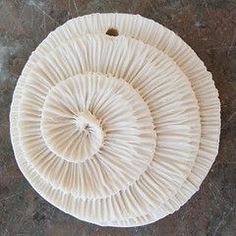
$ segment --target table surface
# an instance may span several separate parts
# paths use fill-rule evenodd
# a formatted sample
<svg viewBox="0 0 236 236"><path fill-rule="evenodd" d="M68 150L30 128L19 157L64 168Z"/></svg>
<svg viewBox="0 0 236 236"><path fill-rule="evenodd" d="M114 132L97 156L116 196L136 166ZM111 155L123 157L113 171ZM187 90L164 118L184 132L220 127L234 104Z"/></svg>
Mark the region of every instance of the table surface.
<svg viewBox="0 0 236 236"><path fill-rule="evenodd" d="M194 236L213 235L232 236L236 234L236 88L236 1L232 0L186 0L127 0L121 1L95 0L0 0L0 236L16 235L53 236L91 235L98 236L118 235L127 236L133 235L138 236L170 236L181 235ZM197 53L212 73L215 83L220 95L222 111L222 120L221 139L219 153L214 164L199 190L180 210L157 222L143 227L127 228L104 228L80 221L62 212L51 205L39 196L29 184L18 169L13 152L9 134L9 113L13 90L20 74L30 54L47 35L51 31L71 18L95 12L124 12L138 14L153 19L171 29L184 39Z"/></svg>

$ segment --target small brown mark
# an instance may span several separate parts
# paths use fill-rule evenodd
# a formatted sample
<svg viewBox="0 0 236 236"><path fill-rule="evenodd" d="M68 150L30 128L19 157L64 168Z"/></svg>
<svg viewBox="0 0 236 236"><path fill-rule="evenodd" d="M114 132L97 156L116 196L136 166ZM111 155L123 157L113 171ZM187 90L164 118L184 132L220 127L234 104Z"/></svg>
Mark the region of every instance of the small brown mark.
<svg viewBox="0 0 236 236"><path fill-rule="evenodd" d="M115 37L119 35L118 30L114 28L109 28L106 32L107 35Z"/></svg>

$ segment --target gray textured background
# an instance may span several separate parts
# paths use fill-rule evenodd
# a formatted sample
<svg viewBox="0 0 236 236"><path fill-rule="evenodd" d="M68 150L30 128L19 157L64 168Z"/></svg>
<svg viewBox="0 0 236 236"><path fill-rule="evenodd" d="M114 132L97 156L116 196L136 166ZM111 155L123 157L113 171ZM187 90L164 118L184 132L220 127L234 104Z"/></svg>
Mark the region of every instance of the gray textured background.
<svg viewBox="0 0 236 236"><path fill-rule="evenodd" d="M194 236L213 235L231 236L236 235L236 101L236 0L204 0L200 1L190 0L158 0L126 0L122 1L92 0L0 0L0 236L18 235L51 236L91 235L96 236L120 235L125 236L169 236L181 235ZM32 50L46 37L48 33L69 19L81 15L88 14L95 12L125 12L139 14L155 20L176 32L194 49L212 73L216 86L219 90L222 106L222 124L220 150L215 162L208 176L203 183L199 192L194 195L192 199L177 212L153 224L141 227L123 229L113 228L104 228L80 221L58 210L41 198L31 187L20 172L15 161L9 135L9 121L8 117L13 90L23 67Z"/></svg>

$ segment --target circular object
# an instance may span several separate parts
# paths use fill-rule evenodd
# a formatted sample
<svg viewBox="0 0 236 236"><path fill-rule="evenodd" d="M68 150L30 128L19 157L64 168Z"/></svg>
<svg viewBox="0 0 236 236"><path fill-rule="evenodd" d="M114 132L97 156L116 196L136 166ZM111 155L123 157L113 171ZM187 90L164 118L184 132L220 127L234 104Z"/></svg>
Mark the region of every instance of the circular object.
<svg viewBox="0 0 236 236"><path fill-rule="evenodd" d="M10 116L11 126L11 137L17 162L21 170L32 186L48 201L62 210L80 219L104 226L136 226L150 223L176 211L197 191L213 163L218 150L220 127L220 102L211 75L191 48L172 32L159 24L138 15L118 14L93 14L70 20L49 34L31 55L18 81L13 97Z"/></svg>

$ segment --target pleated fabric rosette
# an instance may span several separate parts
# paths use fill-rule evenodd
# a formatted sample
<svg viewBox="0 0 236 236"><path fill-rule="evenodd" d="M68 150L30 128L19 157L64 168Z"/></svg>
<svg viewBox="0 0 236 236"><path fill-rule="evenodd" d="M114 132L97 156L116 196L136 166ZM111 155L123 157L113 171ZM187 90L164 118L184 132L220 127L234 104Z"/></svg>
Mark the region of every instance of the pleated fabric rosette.
<svg viewBox="0 0 236 236"><path fill-rule="evenodd" d="M31 55L18 81L13 97L10 116L11 126L11 135L15 156L19 167L34 189L48 201L60 209L79 219L105 226L115 226L119 227L144 225L160 219L180 208L199 188L215 159L218 149L220 129L220 102L212 77L194 51L174 33L156 22L137 15L119 14L93 14L70 20L49 34Z"/></svg>

